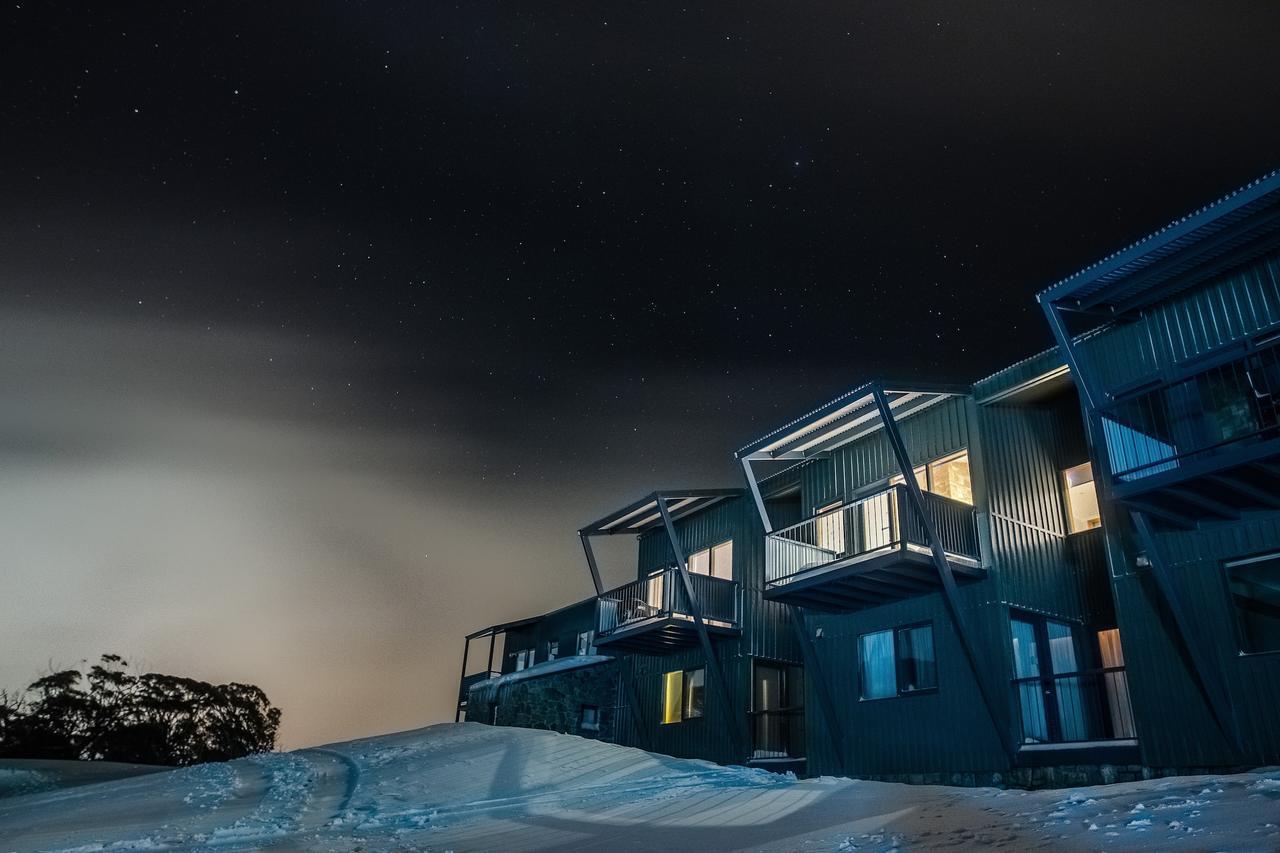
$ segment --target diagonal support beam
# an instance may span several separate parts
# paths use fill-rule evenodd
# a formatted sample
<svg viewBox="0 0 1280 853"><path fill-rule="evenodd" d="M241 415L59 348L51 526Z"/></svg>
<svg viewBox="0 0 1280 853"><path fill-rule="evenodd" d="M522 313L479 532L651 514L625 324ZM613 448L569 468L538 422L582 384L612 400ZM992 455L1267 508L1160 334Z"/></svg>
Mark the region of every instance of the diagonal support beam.
<svg viewBox="0 0 1280 853"><path fill-rule="evenodd" d="M730 692L709 636L698 599L689 574L685 556L664 497L660 493L657 497L657 503L676 561L677 567L699 638L707 663L708 675L715 683L724 715L724 721L737 754L743 762L750 756L742 723L735 714Z"/></svg>
<svg viewBox="0 0 1280 853"><path fill-rule="evenodd" d="M580 532L580 538L584 551L594 586L597 599L601 596L603 591L602 582L598 566L590 541L588 534Z"/></svg>
<svg viewBox="0 0 1280 853"><path fill-rule="evenodd" d="M1093 385L1091 376L1082 370L1075 347L1062 319L1057 305L1049 301L1042 301L1041 304L1061 354L1069 369L1086 409L1091 412L1095 411L1101 399Z"/></svg>
<svg viewBox="0 0 1280 853"><path fill-rule="evenodd" d="M1174 639L1179 643L1192 664L1191 674L1226 742L1240 754L1244 752L1229 692L1226 688L1202 644L1195 642L1187 608L1178 590L1171 571L1161 554L1149 520L1144 512L1132 511L1131 516L1138 536L1145 549L1152 577L1165 607L1172 618L1178 634Z"/></svg>
<svg viewBox="0 0 1280 853"><path fill-rule="evenodd" d="M741 460L747 482L762 523L766 536L773 530L754 472L751 466L751 459L743 457Z"/></svg>
<svg viewBox="0 0 1280 853"><path fill-rule="evenodd" d="M978 661L977 648L960 606L957 584L935 526L925 509L922 493L913 473L913 467L883 389L875 385L872 392L883 419L885 432L898 465L913 507L928 537L934 563L937 569L947 607L964 653L987 710L998 740L1012 765L1016 763L1016 755L999 709L1000 705L989 684L982 676Z"/></svg>
<svg viewBox="0 0 1280 853"><path fill-rule="evenodd" d="M843 728L826 674L806 627L803 608L796 606L787 607L806 667L808 683L817 685L816 692L840 771L847 774L846 741Z"/></svg>

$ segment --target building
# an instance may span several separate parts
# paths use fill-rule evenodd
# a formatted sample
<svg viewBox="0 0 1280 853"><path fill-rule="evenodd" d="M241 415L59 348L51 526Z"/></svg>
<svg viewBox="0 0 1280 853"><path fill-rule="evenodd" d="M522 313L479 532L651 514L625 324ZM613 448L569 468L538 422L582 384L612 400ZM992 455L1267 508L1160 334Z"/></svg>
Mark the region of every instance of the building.
<svg viewBox="0 0 1280 853"><path fill-rule="evenodd" d="M570 731L679 756L890 780L968 784L1071 784L1280 762L1280 405L1280 173L1273 173L1040 293L1056 346L966 387L905 383L877 377L736 451L746 489L657 492L580 530L596 595L566 609L472 635L490 642L488 670L463 673L459 710L467 719ZM595 536L637 536L636 580L616 590L602 590L590 542Z"/></svg>

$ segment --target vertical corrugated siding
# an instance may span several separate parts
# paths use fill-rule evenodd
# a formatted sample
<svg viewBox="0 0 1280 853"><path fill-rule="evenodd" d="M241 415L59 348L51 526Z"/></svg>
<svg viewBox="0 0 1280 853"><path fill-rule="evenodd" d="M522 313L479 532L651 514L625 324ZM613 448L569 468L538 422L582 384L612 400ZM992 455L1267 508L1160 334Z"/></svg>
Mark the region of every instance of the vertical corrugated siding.
<svg viewBox="0 0 1280 853"><path fill-rule="evenodd" d="M1151 375L1174 364L1191 359L1280 324L1280 254L1272 254L1144 310L1137 321L1110 327L1084 341L1081 346L1089 368L1095 372L1103 388L1117 388Z"/></svg>

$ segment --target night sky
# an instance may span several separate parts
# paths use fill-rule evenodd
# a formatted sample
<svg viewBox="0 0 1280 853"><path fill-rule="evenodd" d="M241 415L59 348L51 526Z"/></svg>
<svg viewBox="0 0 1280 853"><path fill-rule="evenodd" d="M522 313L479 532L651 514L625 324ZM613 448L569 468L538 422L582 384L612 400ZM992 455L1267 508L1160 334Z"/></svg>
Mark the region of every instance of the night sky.
<svg viewBox="0 0 1280 853"><path fill-rule="evenodd" d="M590 594L575 529L657 487L740 485L731 450L873 375L967 382L1050 345L1034 292L1280 163L1280 3L729 3L687 6L634 3L108 3L78 6L22 1L0 9L0 688L22 686L44 670L113 650L148 668L260 684L284 710L287 747L450 719L463 633ZM624 546L604 568L608 583L630 571Z"/></svg>

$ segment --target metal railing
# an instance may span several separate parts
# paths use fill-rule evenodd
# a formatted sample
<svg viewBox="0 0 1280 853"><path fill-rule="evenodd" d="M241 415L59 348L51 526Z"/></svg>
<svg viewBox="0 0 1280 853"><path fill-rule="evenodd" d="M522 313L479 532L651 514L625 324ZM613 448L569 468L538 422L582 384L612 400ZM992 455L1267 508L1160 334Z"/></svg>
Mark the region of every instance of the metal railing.
<svg viewBox="0 0 1280 853"><path fill-rule="evenodd" d="M806 753L804 708L787 708L778 710L754 711L749 713L753 742L752 758L758 759L779 758L804 758Z"/></svg>
<svg viewBox="0 0 1280 853"><path fill-rule="evenodd" d="M924 524L911 502L906 486L894 485L876 493L770 534L766 538L766 583L780 586L808 572L874 552L901 549L911 545L928 548L929 543ZM971 505L928 492L922 492L925 511L935 527L947 553L975 560L980 556L974 509Z"/></svg>
<svg viewBox="0 0 1280 853"><path fill-rule="evenodd" d="M1125 667L1111 667L1081 672L1014 679L1013 686L1019 709L1023 744L1088 742L1137 738L1131 706Z"/></svg>
<svg viewBox="0 0 1280 853"><path fill-rule="evenodd" d="M597 636L602 638L614 631L652 620L674 617L692 618L692 608L677 569L673 567L641 580L637 580L601 594L597 600ZM736 626L739 621L739 596L736 582L700 574L690 574L690 580L704 620L715 624Z"/></svg>
<svg viewBox="0 0 1280 853"><path fill-rule="evenodd" d="M1128 482L1175 469L1189 461L1203 458L1249 443L1280 437L1280 337L1248 354L1204 370L1182 380L1145 391L1099 409L1114 480Z"/></svg>

